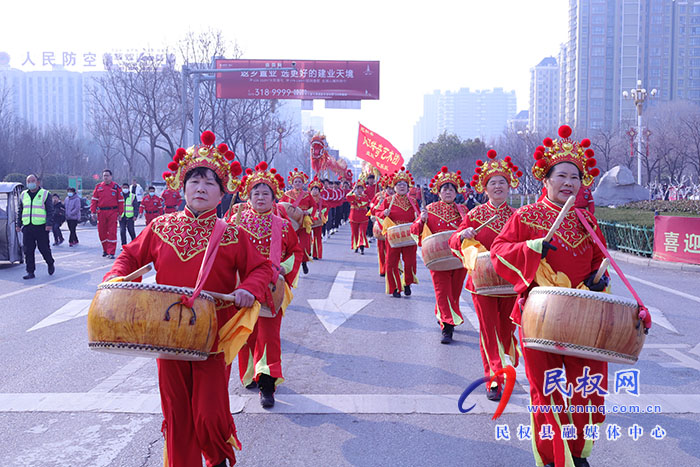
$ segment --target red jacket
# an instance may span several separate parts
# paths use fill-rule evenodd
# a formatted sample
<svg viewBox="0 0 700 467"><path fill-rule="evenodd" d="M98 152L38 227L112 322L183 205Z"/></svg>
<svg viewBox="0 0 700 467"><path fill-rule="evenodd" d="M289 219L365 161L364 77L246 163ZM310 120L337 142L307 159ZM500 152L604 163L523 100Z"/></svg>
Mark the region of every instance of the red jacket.
<svg viewBox="0 0 700 467"><path fill-rule="evenodd" d="M107 184L104 182L100 182L94 189L90 207L91 212L94 214L100 209L107 208L116 208L120 217L122 215L124 207L123 198L120 186L114 182Z"/></svg>

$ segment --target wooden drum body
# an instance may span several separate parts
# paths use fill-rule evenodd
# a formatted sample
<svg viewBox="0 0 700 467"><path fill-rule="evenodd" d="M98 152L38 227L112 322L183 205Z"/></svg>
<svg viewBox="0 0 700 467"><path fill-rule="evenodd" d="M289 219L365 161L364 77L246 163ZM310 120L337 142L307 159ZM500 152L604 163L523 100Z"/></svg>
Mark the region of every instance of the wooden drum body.
<svg viewBox="0 0 700 467"><path fill-rule="evenodd" d="M373 229L372 227L373 235L377 240L382 240L382 241L386 239L386 237L382 232L382 227L379 222L376 219L373 223Z"/></svg>
<svg viewBox="0 0 700 467"><path fill-rule="evenodd" d="M279 205L283 206L291 223L294 230L299 230L302 224L304 214L302 208L294 207L291 203L285 202L280 202Z"/></svg>
<svg viewBox="0 0 700 467"><path fill-rule="evenodd" d="M463 268L462 261L453 254L449 246L449 239L456 230L449 230L431 235L427 237L422 241L421 254L426 267L431 270L438 271L454 270Z"/></svg>
<svg viewBox="0 0 700 467"><path fill-rule="evenodd" d="M101 283L88 311L88 331L89 347L94 350L137 356L146 356L158 358L182 360L207 360L218 330L214 298L202 292L195 301L193 309L180 304L181 295L192 296L193 289L188 288L130 282Z"/></svg>
<svg viewBox="0 0 700 467"><path fill-rule="evenodd" d="M604 293L557 287L535 287L530 292L522 313L523 342L526 347L553 353L616 363L635 363L645 341L644 327L638 317L638 304L634 301L626 298Z"/></svg>
<svg viewBox="0 0 700 467"><path fill-rule="evenodd" d="M392 226L388 228L387 231L386 238L392 248L397 248L415 246L417 245L410 233L411 223Z"/></svg>
<svg viewBox="0 0 700 467"><path fill-rule="evenodd" d="M285 293L285 289L286 283L284 277L280 275L275 285L275 289L272 292L273 304L275 308L274 310L270 310L269 306L265 304L261 304L259 315L260 317L269 318L274 318L279 311L283 301Z"/></svg>
<svg viewBox="0 0 700 467"><path fill-rule="evenodd" d="M491 261L490 252L478 253L475 267L471 274L472 280L476 293L483 295L516 295L513 285L498 275L495 270Z"/></svg>

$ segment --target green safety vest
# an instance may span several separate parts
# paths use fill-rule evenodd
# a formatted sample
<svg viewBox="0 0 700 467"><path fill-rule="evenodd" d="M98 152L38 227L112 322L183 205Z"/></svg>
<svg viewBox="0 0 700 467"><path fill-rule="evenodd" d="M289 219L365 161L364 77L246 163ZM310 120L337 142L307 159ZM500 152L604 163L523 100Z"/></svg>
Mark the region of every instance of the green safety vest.
<svg viewBox="0 0 700 467"><path fill-rule="evenodd" d="M130 193L128 197L125 200L125 208L122 217L129 218L133 218L134 216L134 210L133 206L134 194Z"/></svg>
<svg viewBox="0 0 700 467"><path fill-rule="evenodd" d="M29 194L29 190L24 190L22 194L22 201L23 205L22 214L22 225L46 225L46 214L45 203L49 192L41 188L40 188L32 200Z"/></svg>

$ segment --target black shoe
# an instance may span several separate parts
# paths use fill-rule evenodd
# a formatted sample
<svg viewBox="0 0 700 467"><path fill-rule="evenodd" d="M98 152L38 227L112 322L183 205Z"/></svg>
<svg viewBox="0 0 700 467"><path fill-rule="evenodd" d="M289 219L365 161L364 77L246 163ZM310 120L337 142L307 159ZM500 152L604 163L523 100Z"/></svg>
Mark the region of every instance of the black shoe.
<svg viewBox="0 0 700 467"><path fill-rule="evenodd" d="M491 400L492 401L500 401L501 399L501 394L498 387L492 387L488 389L487 390L487 399Z"/></svg>
<svg viewBox="0 0 700 467"><path fill-rule="evenodd" d="M224 461L220 463L213 466L214 467L228 467L227 461L225 459Z"/></svg>
<svg viewBox="0 0 700 467"><path fill-rule="evenodd" d="M555 463L553 462L551 463L549 463L544 466L545 467L555 467Z"/></svg>
<svg viewBox="0 0 700 467"><path fill-rule="evenodd" d="M32 279L36 278L35 277L34 273L28 273L22 278L25 280Z"/></svg>
<svg viewBox="0 0 700 467"><path fill-rule="evenodd" d="M582 458L574 456L573 455L573 459L574 465L576 467L590 467L590 465L587 461L586 458Z"/></svg>
<svg viewBox="0 0 700 467"><path fill-rule="evenodd" d="M55 271L55 265L54 263L50 263L52 264L48 265L48 273L49 275L53 275Z"/></svg>
<svg viewBox="0 0 700 467"><path fill-rule="evenodd" d="M356 248L354 252L357 253L358 253L359 248Z"/></svg>
<svg viewBox="0 0 700 467"><path fill-rule="evenodd" d="M319 258L314 256L313 259L314 260L319 260Z"/></svg>
<svg viewBox="0 0 700 467"><path fill-rule="evenodd" d="M102 257L106 257L108 255L104 250L102 256Z"/></svg>
<svg viewBox="0 0 700 467"><path fill-rule="evenodd" d="M109 259L115 259L115 255L113 254L111 254L107 256Z"/></svg>
<svg viewBox="0 0 700 467"><path fill-rule="evenodd" d="M247 389L256 389L258 386L256 381L252 381L252 382L244 387Z"/></svg>
<svg viewBox="0 0 700 467"><path fill-rule="evenodd" d="M411 291L410 284L404 287L404 293L406 296L410 296L411 295Z"/></svg>
<svg viewBox="0 0 700 467"><path fill-rule="evenodd" d="M304 274L308 274L309 270L307 265L306 262L302 262L302 267Z"/></svg>
<svg viewBox="0 0 700 467"><path fill-rule="evenodd" d="M401 298L401 295L397 288L396 291L395 289L392 293L392 297L397 298Z"/></svg>
<svg viewBox="0 0 700 467"><path fill-rule="evenodd" d="M275 379L270 376L265 374L261 374L258 379L258 385L260 389L260 403L263 408L270 408L274 406L275 402L274 398L275 384Z"/></svg>
<svg viewBox="0 0 700 467"><path fill-rule="evenodd" d="M361 246L360 249L360 254L363 255L364 255L364 246Z"/></svg>
<svg viewBox="0 0 700 467"><path fill-rule="evenodd" d="M441 343L444 344L450 344L453 340L453 334L454 326L446 323L444 325L443 323L442 336Z"/></svg>
<svg viewBox="0 0 700 467"><path fill-rule="evenodd" d="M380 274L380 277L385 277L385 274Z"/></svg>

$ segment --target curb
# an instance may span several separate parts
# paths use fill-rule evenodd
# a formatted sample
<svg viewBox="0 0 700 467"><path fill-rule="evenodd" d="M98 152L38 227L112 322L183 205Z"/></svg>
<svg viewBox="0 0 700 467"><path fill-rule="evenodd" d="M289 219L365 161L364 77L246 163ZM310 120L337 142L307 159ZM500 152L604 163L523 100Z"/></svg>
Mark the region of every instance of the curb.
<svg viewBox="0 0 700 467"><path fill-rule="evenodd" d="M700 265L684 263L661 261L650 258L642 257L614 250L609 250L610 254L616 261L639 265L664 269L685 271L688 272L700 272Z"/></svg>

